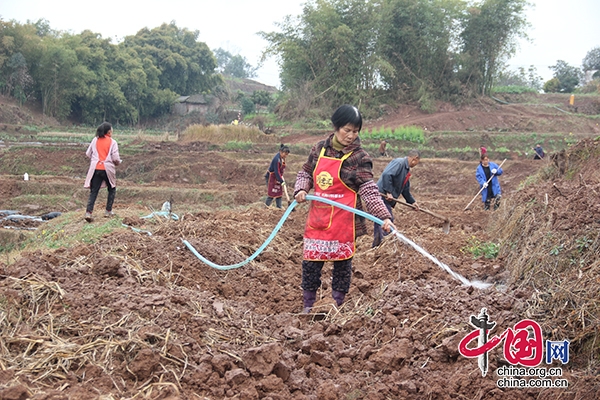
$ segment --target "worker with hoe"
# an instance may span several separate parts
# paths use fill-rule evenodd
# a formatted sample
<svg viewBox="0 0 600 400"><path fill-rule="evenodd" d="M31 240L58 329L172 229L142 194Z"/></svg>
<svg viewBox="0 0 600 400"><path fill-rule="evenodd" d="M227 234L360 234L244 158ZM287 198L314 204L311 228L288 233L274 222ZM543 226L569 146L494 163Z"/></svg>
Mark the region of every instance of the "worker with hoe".
<svg viewBox="0 0 600 400"><path fill-rule="evenodd" d="M545 153L543 149L540 144L536 144L536 145L533 149L535 153L534 158L534 160L539 160L544 158L545 157Z"/></svg>
<svg viewBox="0 0 600 400"><path fill-rule="evenodd" d="M289 147L281 143L278 153L273 158L265 176L267 187L267 197L265 203L268 207L272 204L273 199L275 199L276 207L280 209L282 208L282 203L283 185L286 185L283 175L286 165L286 158L290 151Z"/></svg>
<svg viewBox="0 0 600 400"><path fill-rule="evenodd" d="M484 210L489 210L491 205L491 200L495 198L494 211L498 209L500 205L501 195L501 188L497 177L503 173L503 171L499 165L493 162L490 162L487 153L481 156L481 160L476 172L476 179L480 185L482 200L484 204Z"/></svg>
<svg viewBox="0 0 600 400"><path fill-rule="evenodd" d="M416 148L409 151L406 157L393 159L385 168L377 183L379 192L384 196L384 203L391 216L391 221L394 221L392 209L396 206L396 200L401 194L406 202L412 205L415 210L420 210L418 205L410 192L410 178L411 174L410 169L416 166L420 161L420 153ZM385 235L380 226L376 224L374 226L374 239L372 247L376 247L380 245Z"/></svg>
<svg viewBox="0 0 600 400"><path fill-rule="evenodd" d="M294 193L295 199L300 203L305 202L308 192L314 188L314 195L338 202L344 205L361 210L364 202L369 213L383 220L383 230L389 232L393 227L390 214L383 202L373 178L371 157L361 146L359 135L362 125L362 116L356 107L349 105L342 105L331 116L334 131L327 139L320 141L312 148L307 160L297 175ZM352 260L355 250L355 238L367 233L365 219L343 209L313 200L309 207L309 213L305 227L302 269L303 313L309 313L315 303L317 291L321 284L321 274L325 261L333 261L332 285L332 296L338 306L342 304L350 288L352 269Z"/></svg>

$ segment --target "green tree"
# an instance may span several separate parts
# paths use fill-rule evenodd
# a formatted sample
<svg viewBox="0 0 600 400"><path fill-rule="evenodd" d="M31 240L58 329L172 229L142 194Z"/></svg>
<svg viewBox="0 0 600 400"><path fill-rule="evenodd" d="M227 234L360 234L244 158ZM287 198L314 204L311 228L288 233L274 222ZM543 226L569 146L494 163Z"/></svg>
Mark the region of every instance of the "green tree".
<svg viewBox="0 0 600 400"><path fill-rule="evenodd" d="M7 95L15 95L15 87L18 92L26 91L21 93L20 97L24 96L28 98L35 95L35 81L32 70L35 68L39 54L38 49L40 45L41 38L37 36L35 27L30 24L24 26L13 21L5 22L0 19L0 91Z"/></svg>
<svg viewBox="0 0 600 400"><path fill-rule="evenodd" d="M497 74L503 65L503 61L516 51L516 40L521 37L526 37L524 30L528 25L524 13L524 9L529 3L525 0L483 0L482 2L469 8L463 23L463 29L460 35L462 42L462 52L459 66L462 71L463 82L474 89L480 94L489 94Z"/></svg>
<svg viewBox="0 0 600 400"><path fill-rule="evenodd" d="M595 47L587 53L583 61L582 66L584 72L591 71L595 71L592 77L596 78L600 77L600 47Z"/></svg>
<svg viewBox="0 0 600 400"><path fill-rule="evenodd" d="M262 90L257 90L252 92L251 98L254 104L265 106L267 106L271 103L272 99L272 98L269 92Z"/></svg>
<svg viewBox="0 0 600 400"><path fill-rule="evenodd" d="M86 73L85 68L78 64L76 55L74 51L64 46L64 44L57 40L52 40L45 43L45 48L41 59L40 60L39 71L44 71L36 77L41 94L42 107L44 114L60 118L65 118L69 116L71 112L71 103L78 94L82 94L77 90L81 89L85 90L84 85L85 80L80 78Z"/></svg>
<svg viewBox="0 0 600 400"><path fill-rule="evenodd" d="M559 92L560 88L560 82L557 78L553 78L545 82L545 83L543 87L544 92L547 93L554 93Z"/></svg>
<svg viewBox="0 0 600 400"><path fill-rule="evenodd" d="M452 46L456 41L455 34L462 6L462 2L451 0L386 0L384 4L380 43L380 52L392 68L382 69L382 78L392 90L398 93L407 94L411 98L426 103L430 98L443 96L452 93L454 64L452 58Z"/></svg>
<svg viewBox="0 0 600 400"><path fill-rule="evenodd" d="M539 75L534 65L530 65L526 71L523 67L519 67L516 72L507 70L499 73L494 86L519 86L531 88L537 91L542 90L542 83L543 79Z"/></svg>
<svg viewBox="0 0 600 400"><path fill-rule="evenodd" d="M557 79L559 83L556 92L567 93L572 93L579 84L582 77L582 73L580 69L576 67L570 65L562 60L558 60L556 64L548 68L554 70L553 77Z"/></svg>
<svg viewBox="0 0 600 400"><path fill-rule="evenodd" d="M18 52L18 53L13 54L7 63L7 69L12 72L8 75L8 79L6 81L6 92L16 98L22 106L32 93L33 80L29 72L26 60L22 53Z"/></svg>
<svg viewBox="0 0 600 400"><path fill-rule="evenodd" d="M292 101L289 108L302 112L299 106L302 102L307 107L317 101L327 107L344 103L358 104L370 100L380 81L380 70L384 61L377 53L378 26L381 15L381 8L379 2L359 0L316 0L306 3L303 13L297 20L287 17L279 26L281 32L260 33L269 44L264 56L276 56L281 68L281 80L283 88L293 93L287 98ZM311 99L305 102L301 96L307 96Z"/></svg>
<svg viewBox="0 0 600 400"><path fill-rule="evenodd" d="M214 52L217 61L218 69L222 74L238 78L251 78L256 77L257 68L252 66L251 64L247 62L246 58L240 55L233 55L229 52L221 48L217 48Z"/></svg>
<svg viewBox="0 0 600 400"><path fill-rule="evenodd" d="M240 98L240 104L242 111L244 115L248 114L252 114L256 112L256 108L254 103L251 98L244 96Z"/></svg>
<svg viewBox="0 0 600 400"><path fill-rule="evenodd" d="M161 89L167 89L180 95L188 95L200 93L210 93L221 81L215 70L217 66L216 60L213 54L206 44L198 41L199 32L179 28L172 22L150 30L146 28L142 29L134 36L127 36L122 43L124 47L134 49L141 59L150 58L160 72L159 79Z"/></svg>

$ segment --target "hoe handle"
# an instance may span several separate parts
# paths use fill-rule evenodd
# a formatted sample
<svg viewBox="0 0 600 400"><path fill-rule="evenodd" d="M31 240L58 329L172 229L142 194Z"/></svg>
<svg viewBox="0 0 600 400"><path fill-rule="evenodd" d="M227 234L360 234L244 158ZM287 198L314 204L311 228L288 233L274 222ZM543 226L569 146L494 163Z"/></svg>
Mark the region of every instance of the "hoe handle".
<svg viewBox="0 0 600 400"><path fill-rule="evenodd" d="M446 217L441 215L425 209L419 207L418 211L421 211L434 217L442 220L446 222L450 220ZM407 206L415 210L417 210L417 208L413 205L402 201L397 199L391 199L395 202L402 205Z"/></svg>

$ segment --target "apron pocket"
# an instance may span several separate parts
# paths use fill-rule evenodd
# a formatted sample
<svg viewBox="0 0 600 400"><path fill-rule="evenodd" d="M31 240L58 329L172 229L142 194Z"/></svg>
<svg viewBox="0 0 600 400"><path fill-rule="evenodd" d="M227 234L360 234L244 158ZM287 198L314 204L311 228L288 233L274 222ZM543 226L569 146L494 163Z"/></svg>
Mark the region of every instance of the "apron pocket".
<svg viewBox="0 0 600 400"><path fill-rule="evenodd" d="M326 230L330 228L332 223L334 208L333 206L325 204L318 204L315 202L311 202L311 209L309 213L309 227L316 230Z"/></svg>

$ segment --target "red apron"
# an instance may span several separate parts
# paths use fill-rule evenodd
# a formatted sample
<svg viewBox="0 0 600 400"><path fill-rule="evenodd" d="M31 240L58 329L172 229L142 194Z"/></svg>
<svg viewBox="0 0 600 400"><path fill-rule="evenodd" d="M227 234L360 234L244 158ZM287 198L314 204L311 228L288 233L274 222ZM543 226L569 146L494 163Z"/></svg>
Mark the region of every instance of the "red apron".
<svg viewBox="0 0 600 400"><path fill-rule="evenodd" d="M345 260L351 258L355 251L355 221L353 213L318 201L311 201L304 236L304 259L311 261L332 261ZM340 177L340 172L343 161L351 155L351 152L339 159L324 156L325 147L321 152L313 173L313 178L315 189L315 195L355 208L357 199L356 192L345 185Z"/></svg>
<svg viewBox="0 0 600 400"><path fill-rule="evenodd" d="M268 197L274 198L278 198L282 197L283 192L282 185L276 179L276 174L273 172L269 172L268 189L267 193ZM279 175L283 178L283 173L285 169L285 163L282 159L277 166L279 170Z"/></svg>

